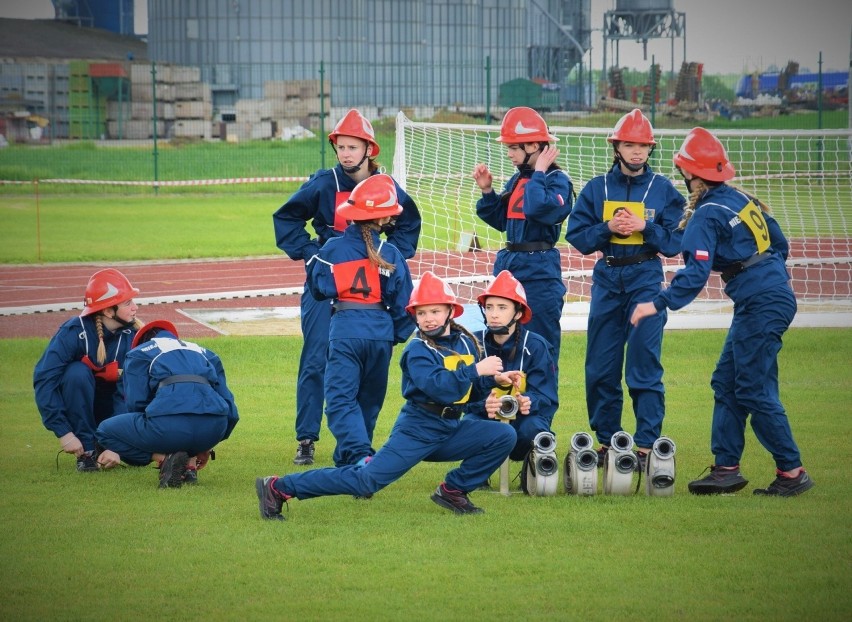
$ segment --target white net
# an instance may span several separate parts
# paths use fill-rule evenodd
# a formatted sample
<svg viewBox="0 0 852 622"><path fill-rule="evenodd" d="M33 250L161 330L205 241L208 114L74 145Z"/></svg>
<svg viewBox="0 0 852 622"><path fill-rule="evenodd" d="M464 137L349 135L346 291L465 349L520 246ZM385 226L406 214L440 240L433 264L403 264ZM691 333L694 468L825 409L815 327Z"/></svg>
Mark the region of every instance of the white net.
<svg viewBox="0 0 852 622"><path fill-rule="evenodd" d="M738 173L733 183L767 203L792 245L788 265L801 310L846 314L852 307L852 237L852 130L716 131ZM476 163L486 163L495 176L494 188L502 188L513 171L502 144L496 142L500 125L447 124L410 121L402 112L397 118L397 139L393 175L418 204L424 221L419 253L410 263L415 278L429 269L455 283L459 295L471 300L491 275L496 253L505 241L502 235L477 218L474 207L481 193L470 175ZM606 141L609 128L550 127L561 153L557 162L570 176L578 194L587 180L606 171L611 163L611 147ZM564 241L564 226L560 247L568 305L588 303L591 283L591 270L597 256L583 256ZM682 191L686 191L671 162L688 130L654 130L658 145L650 163L656 171L670 176ZM727 313L731 308L718 275L713 275L696 303L687 308L693 311ZM665 260L667 278L683 265L677 257Z"/></svg>

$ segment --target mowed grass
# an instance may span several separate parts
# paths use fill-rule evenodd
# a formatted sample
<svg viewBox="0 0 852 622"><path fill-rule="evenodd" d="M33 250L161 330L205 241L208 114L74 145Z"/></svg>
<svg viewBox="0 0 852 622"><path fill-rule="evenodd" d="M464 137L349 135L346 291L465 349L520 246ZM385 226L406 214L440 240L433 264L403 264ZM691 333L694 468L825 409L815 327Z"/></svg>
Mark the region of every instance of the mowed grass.
<svg viewBox="0 0 852 622"><path fill-rule="evenodd" d="M480 620L506 619L607 620L637 616L660 620L847 620L852 607L849 567L850 554L849 415L852 330L802 329L788 332L780 360L782 394L805 464L817 484L808 494L794 499L758 498L750 492L769 483L774 475L772 459L748 430L742 468L751 485L737 495L705 498L688 495L686 484L710 464L709 439L712 402L708 381L724 337L724 331L672 331L665 338L667 413L664 431L677 442L676 494L668 499L644 496L576 498L562 493L547 499L476 491L472 499L487 510L482 516L457 517L434 505L428 497L452 465L424 463L367 502L344 496L290 502L286 522L267 522L258 517L254 477L303 470L292 465L296 370L300 345L298 337L222 337L200 341L222 356L242 419L194 488L159 490L154 468L122 468L98 474L77 474L70 456L55 458L59 443L42 426L32 398L31 371L46 339L0 341L0 378L3 451L0 455L0 618L5 620L174 618L179 616L219 620L295 619ZM554 422L560 464L574 432L589 429L585 414L583 380L584 334L565 334L560 371L560 408ZM384 443L401 404L397 350L391 369L390 390L376 430L376 447ZM333 439L324 427L315 466L330 466ZM625 429L634 430L629 407L625 411Z"/></svg>

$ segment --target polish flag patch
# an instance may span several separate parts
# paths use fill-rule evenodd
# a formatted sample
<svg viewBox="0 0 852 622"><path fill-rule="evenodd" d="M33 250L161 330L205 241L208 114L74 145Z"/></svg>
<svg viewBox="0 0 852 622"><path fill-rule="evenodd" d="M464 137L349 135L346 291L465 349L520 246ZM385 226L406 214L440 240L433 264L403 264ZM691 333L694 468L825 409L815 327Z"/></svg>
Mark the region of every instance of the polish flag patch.
<svg viewBox="0 0 852 622"><path fill-rule="evenodd" d="M705 261L709 260L709 255L708 251L704 250L696 250L694 255L697 260L701 261Z"/></svg>

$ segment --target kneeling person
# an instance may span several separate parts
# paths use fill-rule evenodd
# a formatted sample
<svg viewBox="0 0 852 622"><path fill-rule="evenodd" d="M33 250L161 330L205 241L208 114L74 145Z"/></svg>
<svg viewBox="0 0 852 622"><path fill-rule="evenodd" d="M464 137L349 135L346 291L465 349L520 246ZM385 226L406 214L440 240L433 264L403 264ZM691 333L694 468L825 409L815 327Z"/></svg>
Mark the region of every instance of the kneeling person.
<svg viewBox="0 0 852 622"><path fill-rule="evenodd" d="M181 340L174 325L166 320L157 320L142 327L136 335L125 361L123 384L128 412L107 419L97 427L96 440L104 449L97 458L101 468L113 468L121 461L134 466L144 466L154 461L160 468L160 487L179 487L184 483L195 483L197 470L205 465L215 445L229 437L239 418L233 394L228 388L222 362L215 353L194 343Z"/></svg>

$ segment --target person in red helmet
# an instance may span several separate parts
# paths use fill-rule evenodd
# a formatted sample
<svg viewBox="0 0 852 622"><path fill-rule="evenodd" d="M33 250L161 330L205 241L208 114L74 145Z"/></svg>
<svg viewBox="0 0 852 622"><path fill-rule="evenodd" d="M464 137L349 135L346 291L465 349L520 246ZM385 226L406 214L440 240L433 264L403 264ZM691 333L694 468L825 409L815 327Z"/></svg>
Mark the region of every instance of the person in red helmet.
<svg viewBox="0 0 852 622"><path fill-rule="evenodd" d="M345 202L357 184L380 172L376 159L380 152L372 124L357 109L350 109L327 136L339 160L335 167L317 171L272 215L277 246L293 260L308 262L329 239L342 236L347 224L345 217L336 213L336 207ZM294 464L311 465L314 460L315 444L319 439L323 412L324 380L330 320L332 311L331 300L317 300L310 292L306 281L301 300L301 325L303 341L296 385L295 432L297 447ZM416 252L421 228L421 218L416 203L396 184L398 202L403 211L383 226L381 232L400 252L405 259L411 259ZM308 232L309 223L314 234Z"/></svg>
<svg viewBox="0 0 852 622"><path fill-rule="evenodd" d="M258 477L255 484L261 518L284 521L283 504L293 498L304 500L322 496L348 494L358 497L368 497L397 480L420 462L458 462L430 497L434 503L457 514L478 514L484 511L470 501L468 494L481 486L506 458L517 440L514 428L463 415L470 400L480 400L497 384L505 385L519 382L519 372L502 373L502 362L498 356L483 356L476 338L453 320L464 312L449 285L431 272L426 272L414 288L406 309L415 319L419 330L408 343L401 356L402 392L406 400L388 440L368 463L337 468L323 468L289 475Z"/></svg>
<svg viewBox="0 0 852 622"><path fill-rule="evenodd" d="M641 326L669 309L677 310L689 304L703 289L712 271L720 272L727 296L735 303L732 322L710 383L715 395L711 434L711 450L715 458L709 474L687 484L691 494L704 495L738 492L748 484L738 468L745 444L745 429L748 418L759 442L771 453L776 465L776 478L765 488L753 490L755 494L787 497L802 494L815 485L803 466L799 449L793 437L789 420L779 396L778 354L782 347L782 338L795 316L797 305L785 262L789 252L789 243L765 204L728 183L736 173L719 138L698 126L687 135L673 161L691 191L682 222L684 267L675 274L668 288L636 305L630 320L633 325Z"/></svg>
<svg viewBox="0 0 852 622"><path fill-rule="evenodd" d="M525 107L509 109L501 122L500 136L496 140L506 146L508 158L516 170L499 194L495 191L493 175L484 163L476 164L472 175L482 194L476 205L477 216L496 230L506 233L506 246L498 252L493 268L494 276L507 269L524 285L532 314L529 329L545 338L553 348L553 359L558 367L561 344L561 320L566 288L562 279L561 254L555 247L561 236L562 225L570 213L574 195L571 178L555 163L561 151L553 144L558 139L550 133L544 120L535 110Z"/></svg>
<svg viewBox="0 0 852 622"><path fill-rule="evenodd" d="M337 213L351 223L342 236L331 239L306 263L309 288L316 300L332 300L333 311L330 322L327 362L324 381L327 424L337 443L333 456L336 467L368 460L375 452L372 443L374 429L387 392L388 372L393 346L405 342L414 330L414 323L405 309L413 286L408 266L403 256L394 245L381 239L380 230L403 210L398 202L394 180L389 175L380 174L369 177L357 185L347 200L337 207Z"/></svg>
<svg viewBox="0 0 852 622"><path fill-rule="evenodd" d="M517 442L509 456L511 460L526 462L522 473L522 489L528 493L526 478L526 463L533 448L535 438L541 433L552 434L551 425L559 404L557 375L549 344L540 336L527 328L533 315L522 284L508 271L501 271L477 298L486 326L478 336L486 355L495 355L501 358L504 370L517 370L521 375L520 387L497 387L482 400L470 404L468 416L488 419L490 414L500 407L500 397L514 393L518 402L518 414L508 422L516 429Z"/></svg>
<svg viewBox="0 0 852 622"><path fill-rule="evenodd" d="M98 457L98 465L107 470L122 462L134 466L146 466L153 461L159 465L159 488L177 488L186 483L197 484L197 470L205 466L215 446L229 437L239 419L234 397L228 387L222 362L214 352L197 344L180 339L176 327L168 320L158 320L145 324L137 333L126 357L123 378L126 410L102 422L96 432L98 444L104 448Z"/></svg>
<svg viewBox="0 0 852 622"><path fill-rule="evenodd" d="M661 355L666 313L638 326L630 325L629 315L635 305L654 296L665 280L660 254L672 258L679 253L682 234L678 228L685 200L668 178L652 171L648 162L656 146L651 123L638 108L621 117L607 139L613 149L613 161L609 171L590 180L580 193L568 219L566 240L585 256L600 253L594 267L588 323L585 368L586 400L589 422L600 444L598 465L602 466L613 435L622 431L623 392L622 377L626 382L635 420L635 441L638 470L643 470L654 442L661 436L665 413L665 403Z"/></svg>
<svg viewBox="0 0 852 622"><path fill-rule="evenodd" d="M123 397L118 387L125 359L137 330L141 325L136 316L138 308L133 299L139 292L121 272L108 267L93 274L86 285L82 313L63 323L51 339L34 369L33 382L36 403L45 428L57 435L62 452L75 455L77 470L81 472L97 471L95 429L100 422L123 410Z"/></svg>

